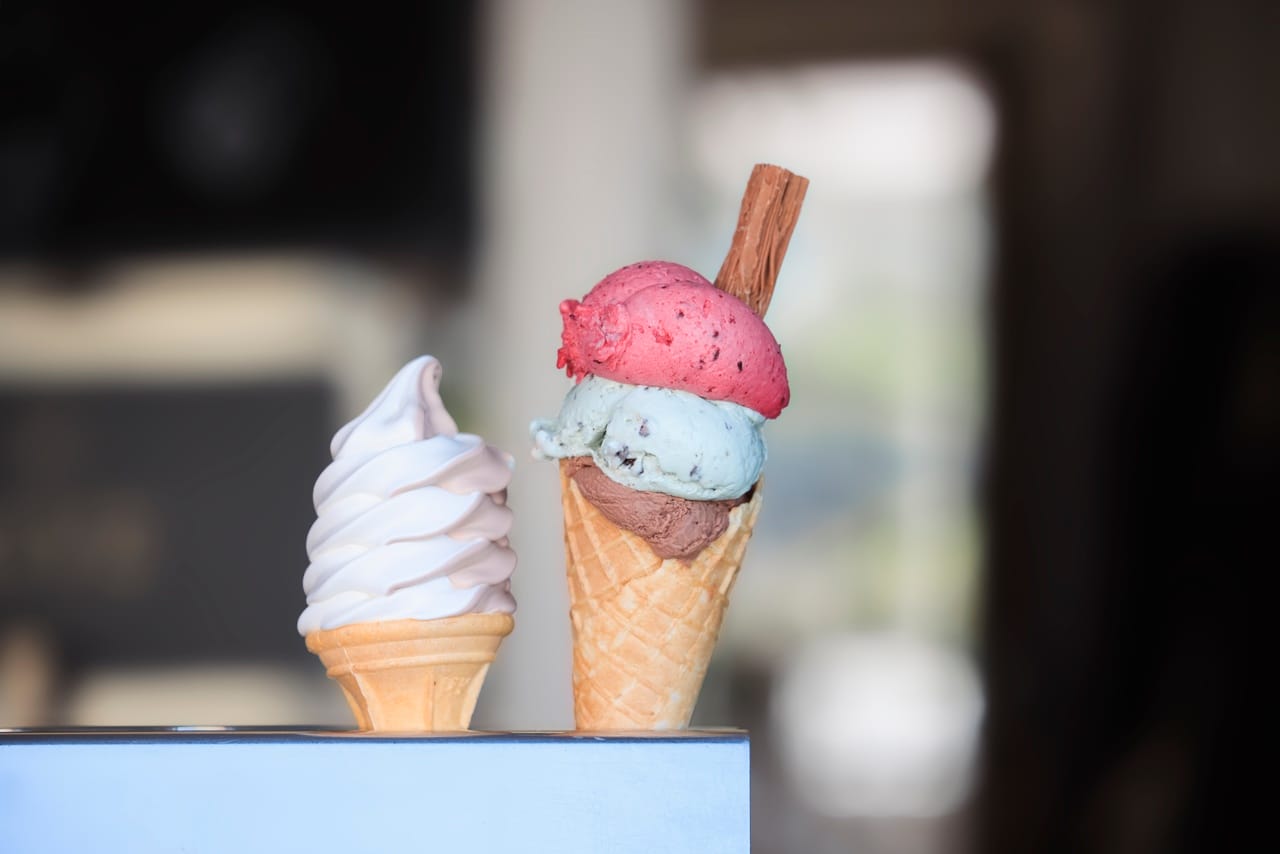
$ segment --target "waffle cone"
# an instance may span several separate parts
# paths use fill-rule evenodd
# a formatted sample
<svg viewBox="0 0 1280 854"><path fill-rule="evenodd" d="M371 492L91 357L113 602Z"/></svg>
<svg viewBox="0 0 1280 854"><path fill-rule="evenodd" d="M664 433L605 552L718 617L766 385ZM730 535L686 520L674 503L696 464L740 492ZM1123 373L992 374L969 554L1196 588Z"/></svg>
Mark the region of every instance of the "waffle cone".
<svg viewBox="0 0 1280 854"><path fill-rule="evenodd" d="M687 728L718 636L728 598L759 511L762 491L757 487L751 500L731 510L728 530L690 561L659 558L643 538L612 523L582 495L561 461L561 471L570 610L573 640L573 682L575 719L578 730L642 730Z"/></svg>
<svg viewBox="0 0 1280 854"><path fill-rule="evenodd" d="M387 732L467 731L483 680L502 640L514 627L514 619L508 614L472 614L433 620L403 620L362 623L307 634L306 647L321 658L329 677L339 683L362 731Z"/></svg>

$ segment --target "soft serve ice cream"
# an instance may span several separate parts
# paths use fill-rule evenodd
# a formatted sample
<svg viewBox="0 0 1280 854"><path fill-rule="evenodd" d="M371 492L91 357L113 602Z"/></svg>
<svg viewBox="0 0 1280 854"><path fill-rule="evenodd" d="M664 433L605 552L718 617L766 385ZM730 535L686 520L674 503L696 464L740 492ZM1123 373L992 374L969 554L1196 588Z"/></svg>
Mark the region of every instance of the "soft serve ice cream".
<svg viewBox="0 0 1280 854"><path fill-rule="evenodd" d="M404 366L362 414L338 431L331 445L333 460L315 483L314 502L318 517L306 540L311 563L302 580L308 603L297 624L309 650L319 656L329 676L340 684L360 729L385 732L466 731L485 676L501 642L514 626L510 578L517 561L506 540L513 521L505 499L514 460L475 435L460 433L439 397L441 366L433 357L423 355Z"/></svg>
<svg viewBox="0 0 1280 854"><path fill-rule="evenodd" d="M335 434L331 447L333 461L318 478L313 497L318 517L306 540L311 563L302 580L308 603L297 624L301 635L358 623L406 619L431 620L471 613L511 613L516 609L508 584L517 559L506 541L513 519L504 499L511 478L513 459L475 435L460 432L442 403L438 389L442 366L431 356L421 356L402 368L367 409Z"/></svg>

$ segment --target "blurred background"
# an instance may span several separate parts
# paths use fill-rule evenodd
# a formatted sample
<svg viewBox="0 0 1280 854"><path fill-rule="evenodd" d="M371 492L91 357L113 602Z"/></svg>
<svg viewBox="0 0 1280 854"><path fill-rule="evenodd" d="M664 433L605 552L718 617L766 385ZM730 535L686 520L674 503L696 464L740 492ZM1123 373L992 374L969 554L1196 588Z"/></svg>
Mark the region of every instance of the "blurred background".
<svg viewBox="0 0 1280 854"><path fill-rule="evenodd" d="M244 2L156 8L17 0L0 8L0 725L350 724L349 713L296 633L312 489L332 436L410 356L430 351L445 364L444 397L461 427L515 452L519 621L486 683L475 725L495 729L570 729L568 628L555 467L527 458L529 419L554 414L568 383L554 368L560 302L636 259L669 258L715 275L753 162L778 162L812 181L768 318L788 358L794 403L769 429L768 502L744 568L694 723L751 729L754 845L759 852L1131 852L1233 850L1262 821L1235 780L1258 753L1257 571L1275 565L1280 460L1280 124L1280 14L1272 3L877 0L504 0L403 4L331 14L315 4Z"/></svg>

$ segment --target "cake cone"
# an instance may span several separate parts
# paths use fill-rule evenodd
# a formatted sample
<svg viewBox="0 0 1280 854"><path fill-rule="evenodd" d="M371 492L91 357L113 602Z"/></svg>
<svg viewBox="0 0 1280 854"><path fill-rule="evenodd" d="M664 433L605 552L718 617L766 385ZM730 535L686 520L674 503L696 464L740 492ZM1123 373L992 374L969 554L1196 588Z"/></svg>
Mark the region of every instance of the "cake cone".
<svg viewBox="0 0 1280 854"><path fill-rule="evenodd" d="M432 620L403 620L361 623L307 634L306 647L321 658L329 677L339 683L361 730L384 732L467 731L485 675L503 638L513 630L514 619L508 614L471 614Z"/></svg>
<svg viewBox="0 0 1280 854"><path fill-rule="evenodd" d="M560 462L573 645L573 684L575 719L578 730L654 730L687 728L717 639L730 593L759 510L761 491L757 488L751 500L731 510L728 530L690 561L659 558L644 539L612 523L583 496L566 472L567 462Z"/></svg>

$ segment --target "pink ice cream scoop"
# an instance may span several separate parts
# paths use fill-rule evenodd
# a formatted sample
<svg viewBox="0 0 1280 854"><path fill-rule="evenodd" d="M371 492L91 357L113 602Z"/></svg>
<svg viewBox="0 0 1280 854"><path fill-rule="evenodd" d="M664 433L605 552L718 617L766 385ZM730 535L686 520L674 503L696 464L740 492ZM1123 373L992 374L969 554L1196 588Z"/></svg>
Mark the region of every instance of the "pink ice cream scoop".
<svg viewBox="0 0 1280 854"><path fill-rule="evenodd" d="M564 326L557 364L576 380L590 374L623 383L683 390L710 400L730 401L754 410L774 419L789 402L789 385L780 347L763 321L743 302L718 288L690 268L667 262L643 262L619 269L601 281L580 301L567 299L560 306Z"/></svg>

